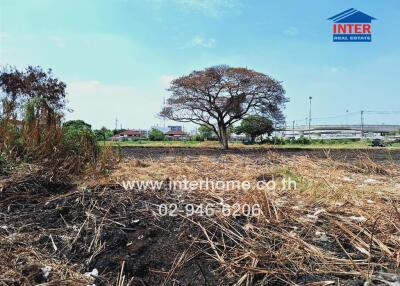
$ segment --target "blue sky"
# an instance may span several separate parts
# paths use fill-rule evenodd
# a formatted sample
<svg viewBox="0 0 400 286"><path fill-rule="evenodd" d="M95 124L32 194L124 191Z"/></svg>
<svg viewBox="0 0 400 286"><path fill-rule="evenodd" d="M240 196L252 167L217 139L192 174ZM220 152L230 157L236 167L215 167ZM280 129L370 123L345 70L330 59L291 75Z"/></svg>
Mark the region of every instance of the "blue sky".
<svg viewBox="0 0 400 286"><path fill-rule="evenodd" d="M39 65L45 68L52 68L56 76L67 83L69 104L74 111L67 115L67 119L82 119L97 127L114 127L116 116L124 128L146 128L162 122L155 116L160 109L164 98L168 96L166 89L171 79L198 69L220 64L243 66L265 73L281 81L290 99L285 111L287 121L298 120L297 124L302 124L308 114L308 97L313 96L313 118L322 118L345 114L349 110L348 122L359 123L359 110L385 111L400 110L400 86L399 81L400 51L399 25L400 15L400 4L399 0L375 1L325 1L315 0L303 1L177 0L84 0L0 0L0 65L7 64L22 68L28 65ZM332 23L326 19L348 8L355 8L378 19L372 23L372 43L332 43ZM366 123L400 123L400 114L382 115L366 114ZM336 118L315 119L314 123L345 123L345 116Z"/></svg>

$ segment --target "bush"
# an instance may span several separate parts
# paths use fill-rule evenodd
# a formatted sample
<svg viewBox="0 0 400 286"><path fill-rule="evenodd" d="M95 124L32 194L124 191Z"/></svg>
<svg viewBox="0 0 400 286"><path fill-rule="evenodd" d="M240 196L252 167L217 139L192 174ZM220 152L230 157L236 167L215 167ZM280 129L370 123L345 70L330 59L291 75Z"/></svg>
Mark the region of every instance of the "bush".
<svg viewBox="0 0 400 286"><path fill-rule="evenodd" d="M288 140L284 138L276 137L269 137L265 139L264 138L261 142L260 140L260 144L265 144L280 145L284 145L288 143Z"/></svg>
<svg viewBox="0 0 400 286"><path fill-rule="evenodd" d="M309 139L309 138L302 135L301 137L300 135L300 138L292 140L291 143L294 144L308 145L312 143L311 139Z"/></svg>
<svg viewBox="0 0 400 286"><path fill-rule="evenodd" d="M63 128L63 142L67 148L68 152L80 156L84 156L88 154L96 156L98 152L97 141L96 135L91 129L90 125L85 123L83 121L79 124L72 124L69 122L64 123Z"/></svg>
<svg viewBox="0 0 400 286"><path fill-rule="evenodd" d="M8 174L7 173L7 164L6 159L4 155L5 154L0 153L0 175Z"/></svg>
<svg viewBox="0 0 400 286"><path fill-rule="evenodd" d="M149 140L156 141L161 141L165 140L165 134L161 131L157 129L153 128L149 133L148 135L149 139Z"/></svg>
<svg viewBox="0 0 400 286"><path fill-rule="evenodd" d="M190 140L193 141L204 141L204 137L202 135L198 134L195 134L191 136Z"/></svg>

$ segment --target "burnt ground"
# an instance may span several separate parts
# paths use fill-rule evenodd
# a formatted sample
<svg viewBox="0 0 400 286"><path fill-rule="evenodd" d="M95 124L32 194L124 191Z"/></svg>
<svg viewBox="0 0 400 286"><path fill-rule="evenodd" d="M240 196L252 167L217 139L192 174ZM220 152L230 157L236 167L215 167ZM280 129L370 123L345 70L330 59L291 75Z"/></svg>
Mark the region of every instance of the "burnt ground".
<svg viewBox="0 0 400 286"><path fill-rule="evenodd" d="M163 200L149 194L133 195L117 186L99 186L94 189L78 190L72 185L48 182L31 178L4 187L0 195L0 226L2 226L0 234L0 258L2 267L9 267L14 273L8 277L0 277L0 285L37 285L44 282L71 279L75 276L67 271L61 272L51 263L52 259L64 262L77 273L84 273L95 268L100 272L94 281L96 285L115 285L123 263L123 272L129 285L190 285L221 285L220 277L212 271L218 266L183 239L189 234L196 235L196 231L176 217L165 217L161 220L152 214L152 204L161 204ZM39 251L41 256L47 257L43 262L32 257L20 255L25 252L33 254ZM43 278L41 267L51 266L53 271L48 279ZM70 285L87 285L88 283L79 284L78 280L74 280ZM184 258L184 265L180 265L179 258ZM12 241L6 239L12 236Z"/></svg>
<svg viewBox="0 0 400 286"><path fill-rule="evenodd" d="M131 158L139 158L137 159L148 158L156 159L166 156L173 156L177 157L182 156L219 156L228 154L239 155L244 155L250 157L258 157L272 152L281 155L289 157L302 156L307 156L311 158L323 159L328 157L338 161L350 162L364 156L369 158L374 161L379 162L392 162L400 165L400 150L383 148L365 149L318 149L312 148L308 149L302 148L232 148L228 150L223 150L216 148L192 147L194 148L180 147L128 147L122 147L118 150L124 157Z"/></svg>
<svg viewBox="0 0 400 286"><path fill-rule="evenodd" d="M216 247L234 252L238 242L230 242L226 234L220 233L219 227L206 220L201 221L211 237L205 237L203 230L196 222L180 217L159 217L156 206L162 203L182 201L182 194L177 194L167 189L157 193L151 192L138 193L124 190L120 185L100 185L88 188L79 188L73 183L54 182L50 179L33 174L2 180L0 195L0 285L92 285L181 285L191 286L202 285L236 285L242 276L233 276L228 273L245 273L246 265L236 269L226 269L213 257L213 249L205 240L220 242ZM242 281L242 285L289 285L289 281L303 285L313 282L322 282L314 285L334 285L322 283L340 281L340 285L364 285L365 276L356 275L350 262L339 268L341 274L313 274L312 269L318 269L318 258L309 255L309 251L301 246L297 250L304 253L301 263L308 266L294 267L290 261L273 260L273 253L269 253L257 266L261 269L270 269L270 273L257 274ZM219 156L225 154L245 154L251 158L270 152L270 150L233 149L226 152L216 149L182 148L124 148L122 152L126 158L148 158L155 160L168 156ZM258 242L251 233L242 232L247 224L257 224L249 218L237 217L228 222L232 230L258 244L253 248L263 256L264 248L284 253L287 245L293 244L288 237L264 237ZM298 226L306 245L314 245L342 260L357 250L347 237L339 235L340 246L331 241L317 242L309 235L311 226ZM305 155L318 158L329 156L345 161L356 159L364 150L331 150L329 154L321 150L286 150L276 150L288 156ZM380 249L371 245L376 257L370 261L378 271L393 273L397 266L381 253ZM369 157L381 162L398 162L400 153L386 150L367 151ZM293 224L293 218L288 216L287 221L268 225L264 222L265 233L278 233ZM332 217L346 215L342 212L333 211L318 223L328 232L336 227L331 221ZM99 276L88 278L81 274L98 269ZM44 277L42 268L48 266L52 268L49 277ZM364 255L354 254L353 260L363 260ZM303 216L307 213L302 210L292 216ZM397 209L390 210L395 218ZM290 259L298 260L298 256Z"/></svg>

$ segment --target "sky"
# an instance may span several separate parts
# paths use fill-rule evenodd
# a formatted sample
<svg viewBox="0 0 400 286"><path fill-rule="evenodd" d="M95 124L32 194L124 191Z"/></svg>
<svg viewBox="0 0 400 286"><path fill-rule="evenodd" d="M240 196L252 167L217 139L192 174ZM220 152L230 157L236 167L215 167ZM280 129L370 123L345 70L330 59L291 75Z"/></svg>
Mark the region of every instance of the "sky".
<svg viewBox="0 0 400 286"><path fill-rule="evenodd" d="M169 96L167 89L172 79L211 66L224 64L236 67L245 67L267 74L281 82L290 101L284 111L288 124L304 124L309 111L309 96L312 96L312 116L314 124L327 124L360 123L360 110L381 112L365 112L365 123L400 124L400 113L390 112L400 110L400 40L398 29L400 25L400 1L298 0L263 1L245 0L26 0L0 0L0 66L10 65L21 69L30 65L51 68L56 76L67 84L69 106L73 111L66 115L66 119L83 119L95 128L103 126L114 128L118 117L118 127L144 129L164 123L157 117L165 98ZM328 18L350 8L354 8L376 18L372 25L372 43L332 43L332 23Z"/></svg>

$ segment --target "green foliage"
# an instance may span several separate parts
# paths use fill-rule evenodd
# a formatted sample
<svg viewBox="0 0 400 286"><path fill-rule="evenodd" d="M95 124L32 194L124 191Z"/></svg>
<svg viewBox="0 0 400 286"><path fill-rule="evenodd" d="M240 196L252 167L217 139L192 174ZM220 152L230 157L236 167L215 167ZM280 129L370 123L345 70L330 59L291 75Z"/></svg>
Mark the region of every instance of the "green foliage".
<svg viewBox="0 0 400 286"><path fill-rule="evenodd" d="M70 128L78 130L84 129L88 129L91 130L91 125L86 123L82 120L71 120L69 121L68 121L63 124L63 128L68 129Z"/></svg>
<svg viewBox="0 0 400 286"><path fill-rule="evenodd" d="M255 143L254 142L256 137L267 133L269 136L273 131L273 125L272 121L264 117L256 115L252 115L243 119L238 127L235 128L235 134L239 134L243 133L251 137L251 142Z"/></svg>
<svg viewBox="0 0 400 286"><path fill-rule="evenodd" d="M156 141L161 141L165 140L165 134L161 131L157 129L153 128L149 133L148 135L149 139L149 140Z"/></svg>
<svg viewBox="0 0 400 286"><path fill-rule="evenodd" d="M7 173L7 168L8 166L6 158L3 153L0 153L0 175L8 174Z"/></svg>
<svg viewBox="0 0 400 286"><path fill-rule="evenodd" d="M204 137L200 134L195 134L191 136L190 140L193 141L204 141Z"/></svg>
<svg viewBox="0 0 400 286"><path fill-rule="evenodd" d="M287 139L278 137L268 137L260 142L260 144L265 144L280 145L284 145L288 143L289 141Z"/></svg>
<svg viewBox="0 0 400 286"><path fill-rule="evenodd" d="M69 146L71 151L77 154L81 154L88 151L96 153L95 149L97 148L97 142L95 133L91 129L91 125L86 123L81 120L71 120L73 121L68 121L63 124L63 139L65 144Z"/></svg>
<svg viewBox="0 0 400 286"><path fill-rule="evenodd" d="M114 129L113 131L112 129L113 135L116 135L121 133L127 130L123 129Z"/></svg>
<svg viewBox="0 0 400 286"><path fill-rule="evenodd" d="M103 126L102 128L98 130L94 130L95 136L96 134L96 139L99 141L104 141L113 136L114 134L115 133L111 130L110 130Z"/></svg>
<svg viewBox="0 0 400 286"><path fill-rule="evenodd" d="M290 141L291 144L295 144L308 145L312 143L312 142L309 138L302 135L302 136L299 137L301 138L295 139Z"/></svg>
<svg viewBox="0 0 400 286"><path fill-rule="evenodd" d="M204 139L210 139L215 133L214 129L211 127L207 125L202 125L198 128L198 132L200 136Z"/></svg>

